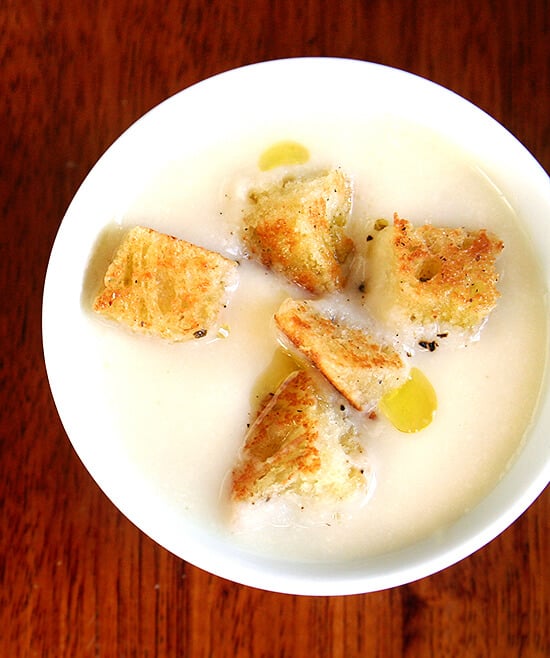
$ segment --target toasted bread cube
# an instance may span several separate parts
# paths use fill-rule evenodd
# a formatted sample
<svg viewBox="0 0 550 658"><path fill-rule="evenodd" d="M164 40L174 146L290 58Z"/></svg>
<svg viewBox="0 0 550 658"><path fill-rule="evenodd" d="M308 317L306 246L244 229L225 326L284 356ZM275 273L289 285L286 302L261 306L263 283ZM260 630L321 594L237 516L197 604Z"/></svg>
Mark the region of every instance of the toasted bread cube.
<svg viewBox="0 0 550 658"><path fill-rule="evenodd" d="M125 325L134 331L158 336L174 341L181 341L206 336L216 323L230 286L234 283L237 264L212 251L151 229L138 226L130 230L125 236L105 274L103 290L96 297L93 307L96 312Z"/></svg>
<svg viewBox="0 0 550 658"><path fill-rule="evenodd" d="M330 387L305 370L298 370L289 375L274 394L263 404L247 435L240 462L233 470L231 496L234 502L258 503L283 498L301 507L312 501L326 505L325 513L332 514L334 503L358 496L363 499L370 483L365 453L359 441L355 427L331 396Z"/></svg>
<svg viewBox="0 0 550 658"><path fill-rule="evenodd" d="M398 352L390 345L383 345L362 329L350 326L343 322L326 316L319 312L311 301L286 299L275 315L276 324L293 346L330 381L333 386L358 410L369 411L373 409L384 394L401 385L406 379L407 369Z"/></svg>
<svg viewBox="0 0 550 658"><path fill-rule="evenodd" d="M315 294L320 294L340 289L344 283L345 277L342 267L353 248L353 243L344 233L344 227L351 210L351 185L340 169L318 175L288 180L263 190L252 191L249 195L250 207L244 219L243 240L250 254L268 267Z"/></svg>
<svg viewBox="0 0 550 658"><path fill-rule="evenodd" d="M504 247L502 241L484 229L472 231L461 228L442 228L426 224L417 227L395 214L393 224L373 233L373 240L369 242L371 271L367 286L367 301L376 315L385 323L401 329L409 325L419 325L432 332L429 337L434 338L434 332L458 330L473 335L482 325L497 302L499 295L496 285L499 277L494 262Z"/></svg>

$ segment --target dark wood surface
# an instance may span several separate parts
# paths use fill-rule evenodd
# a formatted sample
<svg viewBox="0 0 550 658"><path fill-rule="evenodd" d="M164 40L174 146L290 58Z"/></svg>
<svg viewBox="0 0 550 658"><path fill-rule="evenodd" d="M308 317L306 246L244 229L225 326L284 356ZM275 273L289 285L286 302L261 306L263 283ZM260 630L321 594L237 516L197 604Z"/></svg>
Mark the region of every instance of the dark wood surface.
<svg viewBox="0 0 550 658"><path fill-rule="evenodd" d="M0 569L0 656L102 657L346 657L547 657L550 653L549 492L545 492L516 523L481 551L437 575L388 591L349 597L298 597L258 591L209 575L171 555L140 532L113 507L82 466L63 431L48 388L41 348L41 295L50 247L69 202L97 158L135 119L173 93L217 72L256 61L291 56L344 56L380 62L426 76L468 98L499 120L530 149L546 170L550 171L550 5L544 0L460 0L416 2L401 0L218 0L4 0L0 5L0 200L2 216L0 263L1 302Z"/></svg>

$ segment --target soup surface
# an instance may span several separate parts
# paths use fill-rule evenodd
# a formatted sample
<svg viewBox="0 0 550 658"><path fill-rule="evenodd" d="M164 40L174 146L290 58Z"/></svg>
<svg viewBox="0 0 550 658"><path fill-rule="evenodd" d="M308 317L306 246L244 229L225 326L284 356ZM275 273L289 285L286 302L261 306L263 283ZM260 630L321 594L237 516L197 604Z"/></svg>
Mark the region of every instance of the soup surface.
<svg viewBox="0 0 550 658"><path fill-rule="evenodd" d="M276 126L237 142L228 142L196 159L170 162L138 196L121 217L113 217L113 226L146 225L240 260L239 283L221 317L224 336L178 344L134 335L89 313L90 328L101 355L105 398L118 424L119 449L131 467L165 505L248 550L298 559L322 560L361 557L399 548L437 532L475 506L494 486L513 460L534 412L543 373L546 319L540 276L527 239L512 207L484 172L483 167L433 133L397 120L385 118L366 124ZM349 519L330 525L234 528L230 521L226 485L260 398L276 386L292 365L281 352L271 317L287 296L304 296L304 292L243 256L238 227L247 190L263 176L280 176L280 168L260 171L258 160L268 146L287 138L307 147L310 157L305 169L340 166L353 181L354 201L348 234L359 241L364 234L365 221L398 214L414 223L490 229L504 242L504 250L498 261L500 298L479 338L466 346L414 351L410 363L424 373L436 391L438 406L433 422L420 432L409 434L398 431L380 413L376 420L363 419L360 432L377 480L367 503ZM353 274L345 301L363 313ZM98 281L108 257L107 247L96 256L92 278Z"/></svg>

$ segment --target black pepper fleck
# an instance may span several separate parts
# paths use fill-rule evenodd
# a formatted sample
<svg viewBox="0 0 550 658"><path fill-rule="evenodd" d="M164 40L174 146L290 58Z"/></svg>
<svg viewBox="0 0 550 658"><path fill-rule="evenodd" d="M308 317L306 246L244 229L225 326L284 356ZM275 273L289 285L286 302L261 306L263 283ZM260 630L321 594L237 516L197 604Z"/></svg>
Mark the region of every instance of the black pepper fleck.
<svg viewBox="0 0 550 658"><path fill-rule="evenodd" d="M421 348L429 350L430 352L434 352L438 346L438 343L435 341L427 341L423 340L418 343Z"/></svg>

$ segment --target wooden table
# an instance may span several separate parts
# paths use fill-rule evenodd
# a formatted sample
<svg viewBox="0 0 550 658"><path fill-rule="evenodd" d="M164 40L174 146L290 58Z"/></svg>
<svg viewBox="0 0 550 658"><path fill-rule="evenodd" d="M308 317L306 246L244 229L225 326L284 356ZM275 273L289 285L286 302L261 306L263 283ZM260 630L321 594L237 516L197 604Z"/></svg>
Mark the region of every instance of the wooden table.
<svg viewBox="0 0 550 658"><path fill-rule="evenodd" d="M141 533L113 507L82 466L63 431L48 388L41 348L41 294L49 252L67 205L97 158L135 119L173 93L217 72L256 61L291 56L340 56L376 61L426 76L468 98L499 120L530 149L546 170L550 170L550 5L544 0L459 1L360 0L164 0L3 0L0 6L1 159L0 196L2 215L0 280L2 288L1 341L0 532L0 656L104 657L259 657L447 656L536 658L550 655L548 491L507 531L473 556L435 576L391 590L351 597L299 597L258 591L209 575L170 554Z"/></svg>

